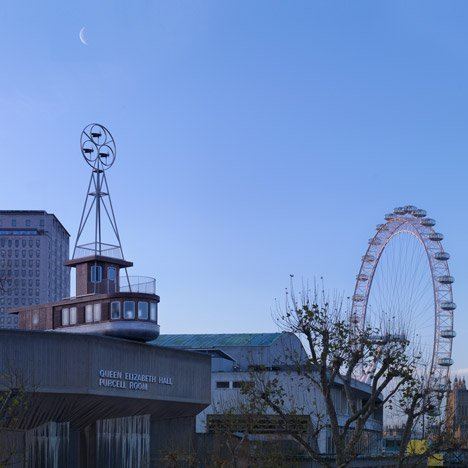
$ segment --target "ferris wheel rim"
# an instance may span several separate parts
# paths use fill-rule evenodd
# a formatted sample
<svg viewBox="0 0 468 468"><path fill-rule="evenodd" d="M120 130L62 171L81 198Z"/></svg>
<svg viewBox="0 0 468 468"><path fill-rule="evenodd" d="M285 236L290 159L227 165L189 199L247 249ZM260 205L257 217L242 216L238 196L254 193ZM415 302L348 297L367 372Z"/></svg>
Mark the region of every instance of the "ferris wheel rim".
<svg viewBox="0 0 468 468"><path fill-rule="evenodd" d="M434 230L435 221L426 217L426 212L411 206L403 208L396 208L393 214L386 215L386 222L378 225L376 233L369 240L369 244L362 259L352 298L351 316L356 325L364 326L366 322L368 302L375 274L384 251L392 239L401 234L409 234L417 238L425 252L428 260L432 285L433 299L433 313L434 321L433 338L429 377L431 381L439 380L439 385L444 386L448 385L450 367L453 363L452 356L452 345L455 334L453 327L453 311L456 306L453 301L452 285L453 281L448 263L449 256L445 251L442 244L443 235ZM442 308L443 303L448 307L454 307L450 310ZM442 334L443 330L449 330L446 336Z"/></svg>

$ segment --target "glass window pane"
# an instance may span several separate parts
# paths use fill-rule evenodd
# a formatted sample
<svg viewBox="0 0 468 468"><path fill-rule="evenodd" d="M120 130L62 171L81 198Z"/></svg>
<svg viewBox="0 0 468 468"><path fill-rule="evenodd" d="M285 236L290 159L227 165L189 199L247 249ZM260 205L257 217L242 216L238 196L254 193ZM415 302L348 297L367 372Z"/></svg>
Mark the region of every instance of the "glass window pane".
<svg viewBox="0 0 468 468"><path fill-rule="evenodd" d="M108 270L108 279L111 281L115 281L116 277L116 268L114 267L109 267Z"/></svg>
<svg viewBox="0 0 468 468"><path fill-rule="evenodd" d="M93 305L94 315L94 322L102 321L101 320L101 303L96 303Z"/></svg>
<svg viewBox="0 0 468 468"><path fill-rule="evenodd" d="M120 303L119 301L115 301L111 303L111 319L120 319L121 317L121 310Z"/></svg>
<svg viewBox="0 0 468 468"><path fill-rule="evenodd" d="M91 282L96 283L98 283L102 281L102 268L103 267L94 265L92 266L91 267Z"/></svg>
<svg viewBox="0 0 468 468"><path fill-rule="evenodd" d="M144 320L148 320L148 302L138 302L138 319Z"/></svg>
<svg viewBox="0 0 468 468"><path fill-rule="evenodd" d="M157 303L155 302L151 302L150 305L150 320L157 322Z"/></svg>
<svg viewBox="0 0 468 468"><path fill-rule="evenodd" d="M88 324L89 323L93 321L93 306L92 304L88 304L85 308L85 320Z"/></svg>
<svg viewBox="0 0 468 468"><path fill-rule="evenodd" d="M62 311L62 326L68 326L69 324L69 309L67 308L63 308Z"/></svg>
<svg viewBox="0 0 468 468"><path fill-rule="evenodd" d="M77 323L77 308L75 307L71 307L70 310L70 325L73 325Z"/></svg>
<svg viewBox="0 0 468 468"><path fill-rule="evenodd" d="M135 303L132 301L125 301L124 304L124 318L127 319L134 319L135 317Z"/></svg>

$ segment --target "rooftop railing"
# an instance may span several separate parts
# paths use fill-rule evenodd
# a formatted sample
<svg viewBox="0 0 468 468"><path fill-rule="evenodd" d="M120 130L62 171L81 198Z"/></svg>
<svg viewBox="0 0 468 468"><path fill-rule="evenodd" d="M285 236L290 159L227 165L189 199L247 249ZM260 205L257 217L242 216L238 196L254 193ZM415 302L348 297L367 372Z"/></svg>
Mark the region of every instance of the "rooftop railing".
<svg viewBox="0 0 468 468"><path fill-rule="evenodd" d="M116 281L105 279L95 284L95 292L102 294L111 294L119 292L124 293L133 293L156 294L156 280L151 277L123 275Z"/></svg>
<svg viewBox="0 0 468 468"><path fill-rule="evenodd" d="M156 294L156 281L153 277L137 276L128 276L124 275L119 277L119 292L135 292L149 294Z"/></svg>
<svg viewBox="0 0 468 468"><path fill-rule="evenodd" d="M123 259L122 254L120 247L111 244L101 243L90 243L86 244L83 244L76 247L73 258L82 258L91 256L96 254L102 256L120 259Z"/></svg>

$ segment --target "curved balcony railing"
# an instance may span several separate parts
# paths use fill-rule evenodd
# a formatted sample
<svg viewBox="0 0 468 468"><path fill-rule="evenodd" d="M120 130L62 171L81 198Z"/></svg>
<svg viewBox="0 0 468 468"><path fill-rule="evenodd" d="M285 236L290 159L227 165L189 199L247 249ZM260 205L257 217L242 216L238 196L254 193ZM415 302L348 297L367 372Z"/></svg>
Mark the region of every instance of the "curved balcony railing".
<svg viewBox="0 0 468 468"><path fill-rule="evenodd" d="M133 293L156 294L156 281L153 277L135 276L131 276L121 275L117 281L106 279L94 284L94 293L103 294L111 294L119 292L128 293Z"/></svg>
<svg viewBox="0 0 468 468"><path fill-rule="evenodd" d="M155 278L142 276L128 276L124 275L119 277L119 292L134 292L150 294L156 294L156 282Z"/></svg>

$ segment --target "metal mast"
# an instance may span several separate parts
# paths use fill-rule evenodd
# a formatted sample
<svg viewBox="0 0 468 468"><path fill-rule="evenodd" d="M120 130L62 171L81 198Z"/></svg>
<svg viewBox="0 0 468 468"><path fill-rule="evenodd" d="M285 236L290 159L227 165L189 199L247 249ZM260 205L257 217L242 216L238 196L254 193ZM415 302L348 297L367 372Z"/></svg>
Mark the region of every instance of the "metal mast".
<svg viewBox="0 0 468 468"><path fill-rule="evenodd" d="M116 149L114 140L108 129L102 125L95 123L89 125L82 131L80 144L83 157L92 169L75 244L72 257L74 259L92 255L113 257L123 259L124 257L106 175L106 171L113 165L116 155ZM80 243L86 226L92 222L94 211L94 240L90 242ZM108 222L111 229L111 238L107 242L103 242L103 220Z"/></svg>

